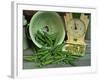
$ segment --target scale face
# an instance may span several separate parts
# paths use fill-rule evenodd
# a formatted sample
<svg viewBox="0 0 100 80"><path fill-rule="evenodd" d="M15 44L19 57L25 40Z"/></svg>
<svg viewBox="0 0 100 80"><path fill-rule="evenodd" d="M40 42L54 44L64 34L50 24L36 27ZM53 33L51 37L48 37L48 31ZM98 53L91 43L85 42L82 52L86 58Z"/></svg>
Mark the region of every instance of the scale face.
<svg viewBox="0 0 100 80"><path fill-rule="evenodd" d="M74 19L69 22L67 30L70 35L74 37L72 38L78 39L76 38L82 37L85 33L85 29L86 31L84 23L79 19Z"/></svg>

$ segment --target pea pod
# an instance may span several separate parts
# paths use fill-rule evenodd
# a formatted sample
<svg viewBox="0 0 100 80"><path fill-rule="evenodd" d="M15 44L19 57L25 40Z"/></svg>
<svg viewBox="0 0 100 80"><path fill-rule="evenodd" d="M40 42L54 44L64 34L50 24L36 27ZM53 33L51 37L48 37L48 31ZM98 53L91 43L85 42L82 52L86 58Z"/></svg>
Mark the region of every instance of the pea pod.
<svg viewBox="0 0 100 80"><path fill-rule="evenodd" d="M44 55L49 52L46 50L45 51L37 53L37 55Z"/></svg>
<svg viewBox="0 0 100 80"><path fill-rule="evenodd" d="M62 47L65 45L63 44L56 46L53 50L54 54L56 52L62 51Z"/></svg>
<svg viewBox="0 0 100 80"><path fill-rule="evenodd" d="M30 56L24 56L24 60L27 61L31 61L31 62L35 60L36 57Z"/></svg>
<svg viewBox="0 0 100 80"><path fill-rule="evenodd" d="M49 38L49 34L46 33L48 32L44 32L45 39L48 45L48 46L52 46L52 41L50 37Z"/></svg>
<svg viewBox="0 0 100 80"><path fill-rule="evenodd" d="M74 62L72 61L68 61L69 64L73 66L76 66Z"/></svg>
<svg viewBox="0 0 100 80"><path fill-rule="evenodd" d="M42 45L44 45L44 42L36 36L35 39L35 40L41 44Z"/></svg>
<svg viewBox="0 0 100 80"><path fill-rule="evenodd" d="M50 54L48 52L40 59L43 60L50 56Z"/></svg>
<svg viewBox="0 0 100 80"><path fill-rule="evenodd" d="M46 65L51 64L53 61L54 60L49 60L44 62L41 64Z"/></svg>
<svg viewBox="0 0 100 80"><path fill-rule="evenodd" d="M42 33L41 34L39 30L36 35L36 37L37 37L44 42L45 42L44 37Z"/></svg>
<svg viewBox="0 0 100 80"><path fill-rule="evenodd" d="M64 58L60 58L62 59L59 59L53 62L54 64L57 63L58 63L64 60Z"/></svg>

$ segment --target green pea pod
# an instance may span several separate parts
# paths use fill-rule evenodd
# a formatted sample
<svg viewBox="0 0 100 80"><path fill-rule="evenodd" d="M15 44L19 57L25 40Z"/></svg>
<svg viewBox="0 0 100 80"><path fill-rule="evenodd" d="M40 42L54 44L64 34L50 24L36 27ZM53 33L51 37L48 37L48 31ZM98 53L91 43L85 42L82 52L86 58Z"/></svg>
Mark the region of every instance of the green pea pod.
<svg viewBox="0 0 100 80"><path fill-rule="evenodd" d="M36 63L36 67L39 67L40 68L44 66L40 63Z"/></svg>
<svg viewBox="0 0 100 80"><path fill-rule="evenodd" d="M79 59L81 57L73 55L70 57L74 59Z"/></svg>
<svg viewBox="0 0 100 80"><path fill-rule="evenodd" d="M54 60L49 60L44 62L41 64L46 65L51 64L53 61Z"/></svg>
<svg viewBox="0 0 100 80"><path fill-rule="evenodd" d="M35 39L38 40L42 40L40 41L45 42L44 38L39 34L36 34Z"/></svg>
<svg viewBox="0 0 100 80"><path fill-rule="evenodd" d="M34 61L36 57L32 56L24 56L24 60L26 61L30 61L33 62Z"/></svg>
<svg viewBox="0 0 100 80"><path fill-rule="evenodd" d="M55 56L55 59L61 59L63 57L59 56Z"/></svg>
<svg viewBox="0 0 100 80"><path fill-rule="evenodd" d="M62 61L66 64L69 64L68 60L65 59L65 60Z"/></svg>
<svg viewBox="0 0 100 80"><path fill-rule="evenodd" d="M48 50L44 47L47 47L45 46L43 47L39 49L38 48L38 52L43 52Z"/></svg>
<svg viewBox="0 0 100 80"><path fill-rule="evenodd" d="M41 60L43 60L50 56L51 55L47 52L42 58L41 56Z"/></svg>
<svg viewBox="0 0 100 80"><path fill-rule="evenodd" d="M46 33L48 32L44 32L45 38L46 41L49 46L52 46L52 41L48 34Z"/></svg>
<svg viewBox="0 0 100 80"><path fill-rule="evenodd" d="M34 39L42 45L44 45L44 42L40 39L38 37L34 37L36 38Z"/></svg>
<svg viewBox="0 0 100 80"><path fill-rule="evenodd" d="M37 34L40 35L41 38L44 39L44 34L39 31L37 31Z"/></svg>
<svg viewBox="0 0 100 80"><path fill-rule="evenodd" d="M47 58L44 60L48 61L46 60L51 60L52 59L53 61L53 56L49 55L49 57L45 57Z"/></svg>
<svg viewBox="0 0 100 80"><path fill-rule="evenodd" d="M57 52L62 51L62 47L65 45L63 44L56 46L53 51L54 53Z"/></svg>
<svg viewBox="0 0 100 80"><path fill-rule="evenodd" d="M50 38L53 40L55 40L57 36L58 33L57 32L52 34L51 33Z"/></svg>
<svg viewBox="0 0 100 80"><path fill-rule="evenodd" d="M65 59L66 58L63 58L59 59L53 62L54 64L57 63L58 63Z"/></svg>
<svg viewBox="0 0 100 80"><path fill-rule="evenodd" d="M76 66L74 62L72 61L68 61L69 64L73 66Z"/></svg>
<svg viewBox="0 0 100 80"><path fill-rule="evenodd" d="M37 53L37 55L44 55L48 53L48 51L46 50L44 51L40 51L42 52Z"/></svg>

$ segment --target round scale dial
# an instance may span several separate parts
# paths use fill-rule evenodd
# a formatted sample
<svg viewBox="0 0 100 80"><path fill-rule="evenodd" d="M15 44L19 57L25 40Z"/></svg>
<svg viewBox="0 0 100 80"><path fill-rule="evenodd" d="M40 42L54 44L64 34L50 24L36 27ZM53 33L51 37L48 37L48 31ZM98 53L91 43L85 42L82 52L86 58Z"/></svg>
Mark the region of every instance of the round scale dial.
<svg viewBox="0 0 100 80"><path fill-rule="evenodd" d="M69 22L67 30L69 34L75 38L76 39L83 36L85 33L86 29L85 28L85 24L79 19L73 19Z"/></svg>

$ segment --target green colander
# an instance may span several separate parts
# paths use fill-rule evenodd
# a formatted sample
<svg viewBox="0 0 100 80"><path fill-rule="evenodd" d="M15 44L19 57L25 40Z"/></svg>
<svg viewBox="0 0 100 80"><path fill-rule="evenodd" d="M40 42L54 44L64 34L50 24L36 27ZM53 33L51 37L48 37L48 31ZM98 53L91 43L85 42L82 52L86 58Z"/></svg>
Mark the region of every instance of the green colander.
<svg viewBox="0 0 100 80"><path fill-rule="evenodd" d="M31 38L34 44L40 48L45 45L42 45L38 42L35 40L35 36L37 32L37 31L41 31L41 32L46 28L44 27L48 27L48 31L49 29L48 33L50 34L58 32L58 35L56 37L57 41L56 44L57 42L56 46L57 45L61 44L64 40L65 36L64 24L61 18L58 13L54 12L44 11L39 11L35 14L34 14L30 21L29 32Z"/></svg>

